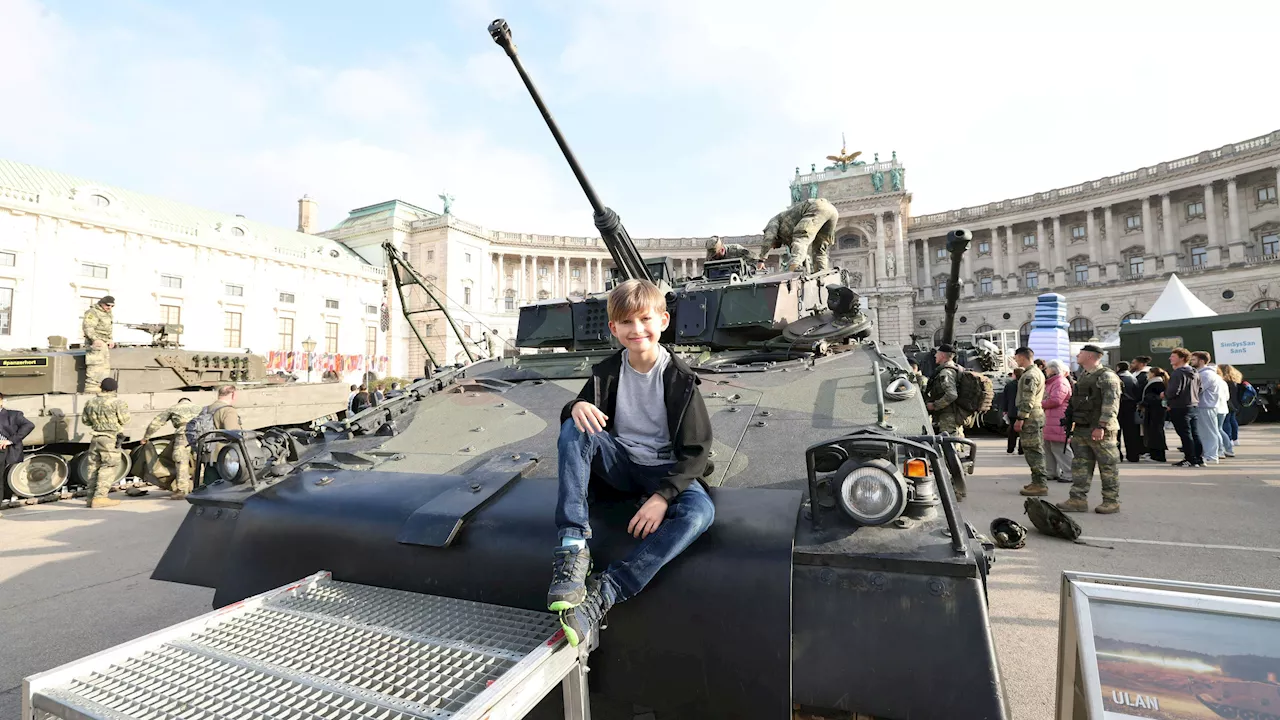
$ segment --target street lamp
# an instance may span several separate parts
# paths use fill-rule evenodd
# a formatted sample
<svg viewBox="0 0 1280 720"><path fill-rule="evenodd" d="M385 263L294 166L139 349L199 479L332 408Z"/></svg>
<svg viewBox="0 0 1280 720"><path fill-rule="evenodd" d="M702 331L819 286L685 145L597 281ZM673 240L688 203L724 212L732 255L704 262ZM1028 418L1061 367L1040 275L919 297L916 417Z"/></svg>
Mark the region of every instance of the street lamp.
<svg viewBox="0 0 1280 720"><path fill-rule="evenodd" d="M307 356L307 382L311 382L312 358L311 353L313 352L316 346L316 342L309 335L308 338L301 343Z"/></svg>

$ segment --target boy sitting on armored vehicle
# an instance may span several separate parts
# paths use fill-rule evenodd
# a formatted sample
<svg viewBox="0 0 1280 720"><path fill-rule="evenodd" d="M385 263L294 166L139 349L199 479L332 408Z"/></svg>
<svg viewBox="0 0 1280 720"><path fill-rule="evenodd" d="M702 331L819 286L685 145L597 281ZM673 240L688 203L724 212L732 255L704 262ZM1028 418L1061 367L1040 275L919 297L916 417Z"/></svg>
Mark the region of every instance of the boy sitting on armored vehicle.
<svg viewBox="0 0 1280 720"><path fill-rule="evenodd" d="M632 279L619 284L608 296L609 328L624 348L596 365L579 395L562 409L558 444L559 490L556 515L560 545L554 552L553 578L548 593L548 609L560 613L562 627L571 645L589 642L610 607L638 594L664 565L676 557L712 524L715 506L700 479L707 467L712 439L711 423L693 371L658 341L670 322L663 293L650 281ZM591 567L588 489L594 460L603 465L603 478L613 489L648 497L628 525L628 533L641 540L625 559L588 578Z"/></svg>

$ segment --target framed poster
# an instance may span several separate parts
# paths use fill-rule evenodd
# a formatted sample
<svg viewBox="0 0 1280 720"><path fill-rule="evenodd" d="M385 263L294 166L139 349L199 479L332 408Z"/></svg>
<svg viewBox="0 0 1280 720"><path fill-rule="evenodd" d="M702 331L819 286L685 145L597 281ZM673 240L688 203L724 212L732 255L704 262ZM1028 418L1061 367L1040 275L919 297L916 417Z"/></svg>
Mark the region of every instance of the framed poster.
<svg viewBox="0 0 1280 720"><path fill-rule="evenodd" d="M1256 589L1084 573L1065 572L1061 593L1057 711L1057 720L1128 720L1135 718L1162 720L1280 720L1280 592Z"/></svg>

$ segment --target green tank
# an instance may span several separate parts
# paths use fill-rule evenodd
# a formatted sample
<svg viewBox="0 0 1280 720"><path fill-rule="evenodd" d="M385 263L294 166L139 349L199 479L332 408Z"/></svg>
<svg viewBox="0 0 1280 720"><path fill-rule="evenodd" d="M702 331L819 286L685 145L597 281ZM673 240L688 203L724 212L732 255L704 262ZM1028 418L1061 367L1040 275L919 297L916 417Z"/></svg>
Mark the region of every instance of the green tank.
<svg viewBox="0 0 1280 720"><path fill-rule="evenodd" d="M182 349L173 339L184 331L180 324L120 324L152 334L151 344L121 344L111 350L111 374L119 383L118 396L129 404L132 421L124 428L117 482L133 475L141 481L162 481L172 473L166 438L174 432L170 425L160 430L150 452L138 452L139 440L154 417L186 396L200 407L215 402L217 385L234 384L240 389L236 404L244 427L299 426L335 416L346 408L348 389L338 382L296 383L268 373L262 355ZM3 481L13 496L24 502L58 499L83 483L91 430L80 420L80 410L95 393L86 386L85 349L53 335L48 347L0 353L0 390L5 396L5 408L21 411L35 428L24 440L24 461L9 468Z"/></svg>

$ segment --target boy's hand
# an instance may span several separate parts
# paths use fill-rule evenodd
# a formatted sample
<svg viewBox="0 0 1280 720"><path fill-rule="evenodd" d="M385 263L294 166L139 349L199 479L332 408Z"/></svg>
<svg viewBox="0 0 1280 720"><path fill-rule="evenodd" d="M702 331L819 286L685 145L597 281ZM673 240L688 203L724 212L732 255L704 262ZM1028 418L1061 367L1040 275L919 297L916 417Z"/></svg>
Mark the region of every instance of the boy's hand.
<svg viewBox="0 0 1280 720"><path fill-rule="evenodd" d="M574 404L570 414L576 426L579 431L593 434L597 432L602 432L608 420L608 416L590 402L583 401Z"/></svg>
<svg viewBox="0 0 1280 720"><path fill-rule="evenodd" d="M668 501L660 495L654 494L647 500L633 517L628 526L628 532L637 538L643 539L656 530L665 517L665 513L668 507Z"/></svg>

